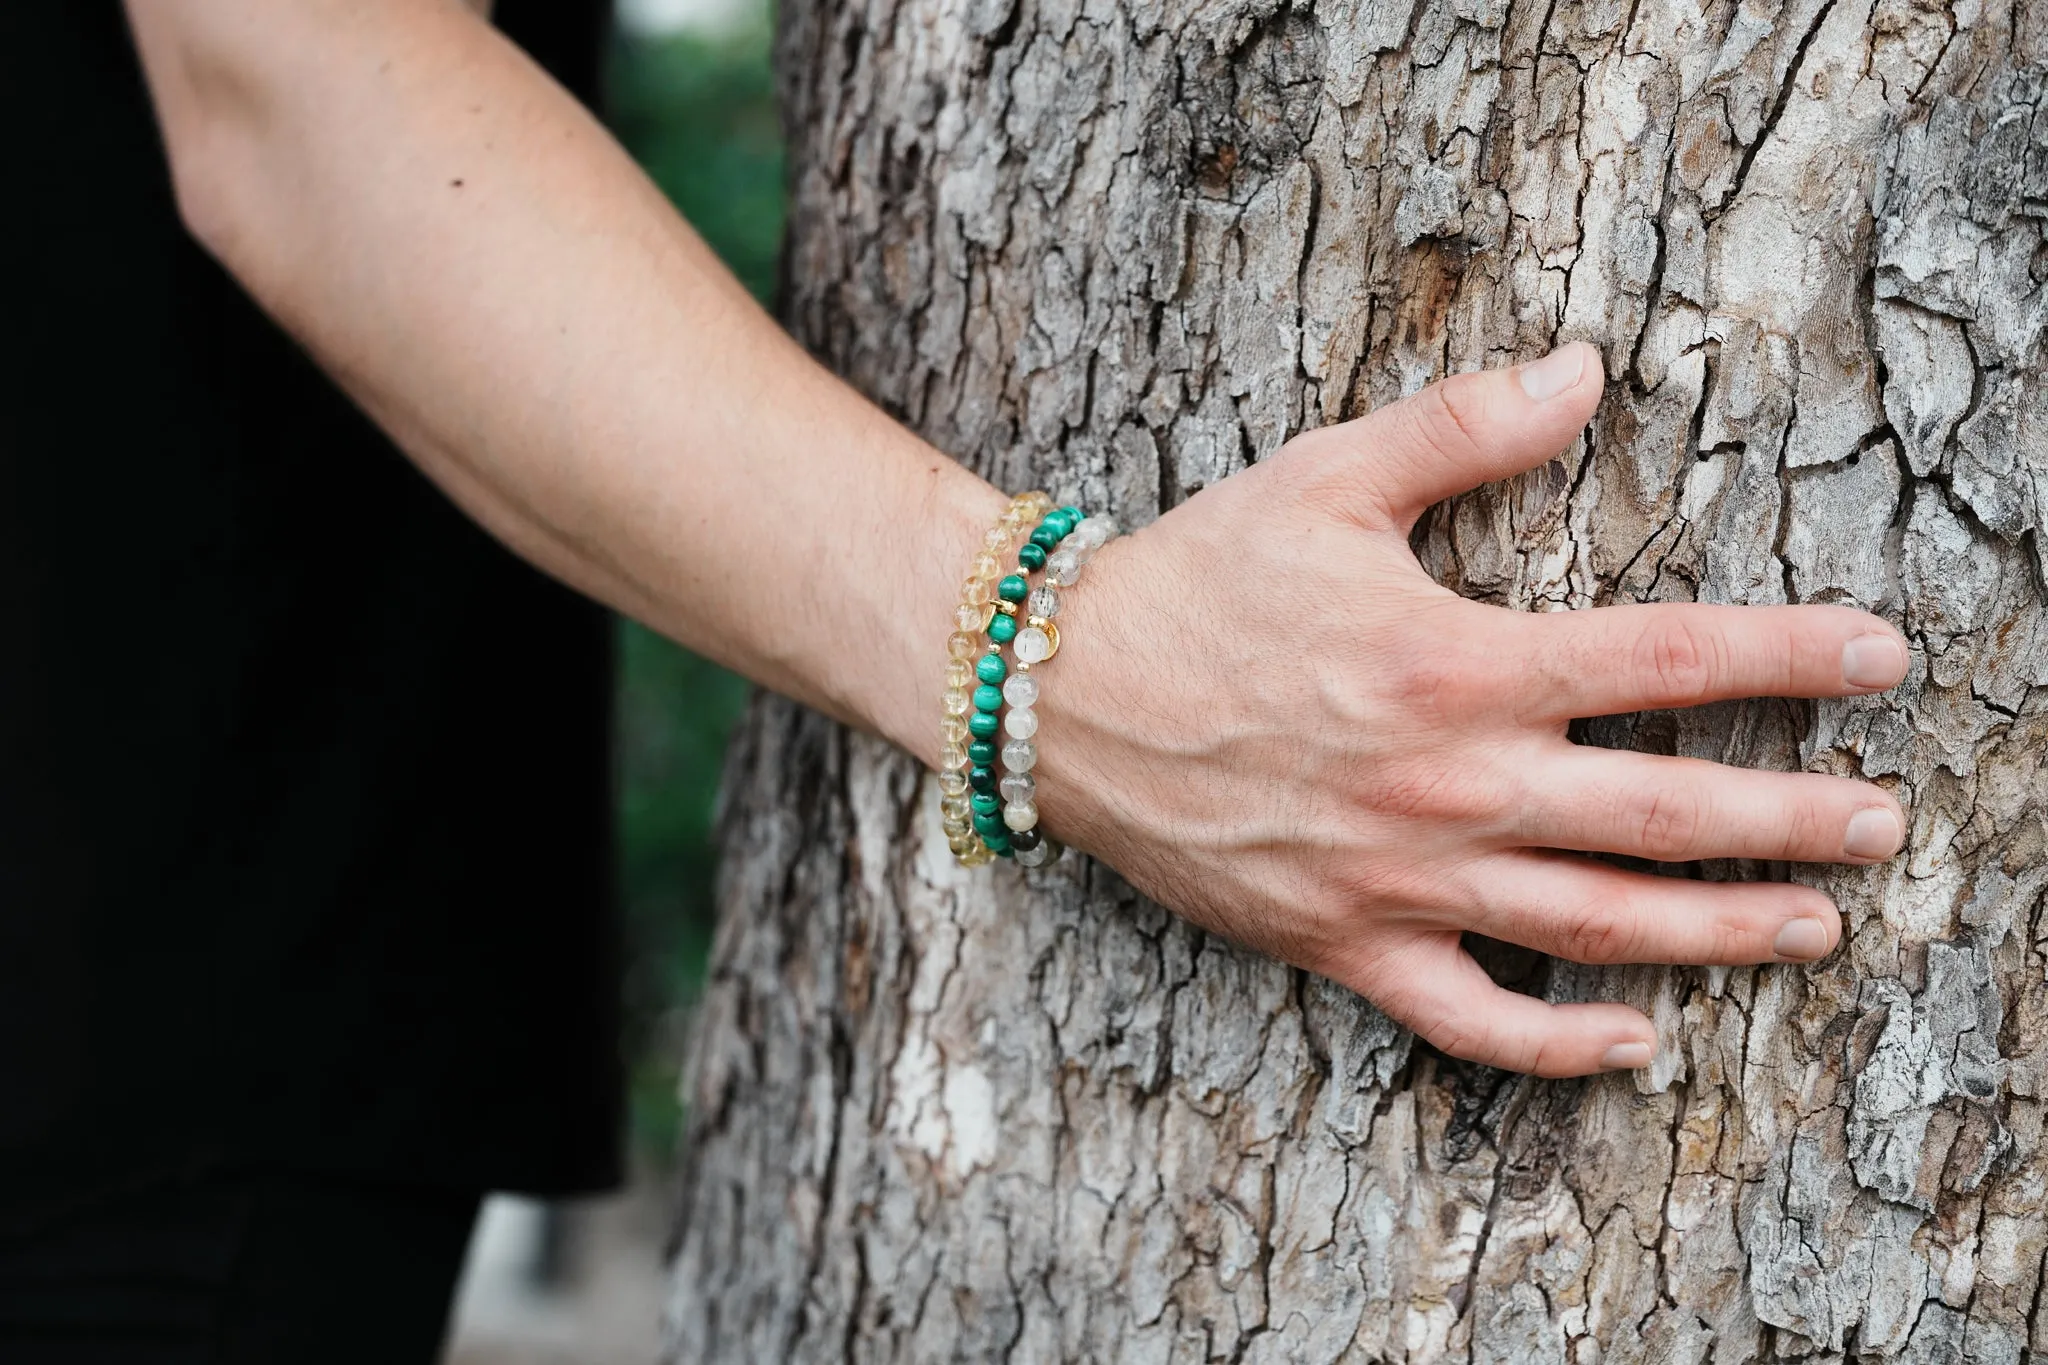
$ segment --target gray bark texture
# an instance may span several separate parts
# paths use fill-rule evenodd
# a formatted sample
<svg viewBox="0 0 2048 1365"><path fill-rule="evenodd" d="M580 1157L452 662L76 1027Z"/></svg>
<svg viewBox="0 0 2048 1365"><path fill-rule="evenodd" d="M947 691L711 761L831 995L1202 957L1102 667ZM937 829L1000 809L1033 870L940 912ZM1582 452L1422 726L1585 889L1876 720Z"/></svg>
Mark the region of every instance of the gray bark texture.
<svg viewBox="0 0 2048 1365"><path fill-rule="evenodd" d="M1006 489L1035 486L1138 525L1308 428L1362 413L1451 372L1528 359L1569 338L1603 347L1611 391L1585 441L1541 471L1435 509L1415 536L1424 564L1467 595L1534 611L1629 601L1852 602L1898 620L1916 648L1907 685L1878 700L1733 705L1588 723L1585 741L1892 783L1912 815L1908 853L1879 870L1711 866L1674 874L1814 878L1846 909L1844 948L1812 968L1596 970L1501 953L1496 969L1553 998L1625 998L1658 1021L1663 1051L1644 1075L1546 1083L1445 1061L1340 988L1190 929L1094 864L957 872L939 840L935 785L910 759L771 698L757 702L729 759L721 927L686 1093L691 1109L668 1332L675 1361L1533 1362L2022 1361L2048 1350L2042 1267L2048 1237L2048 395L2048 0L785 0L780 50L794 166L785 317L799 338L864 391Z"/></svg>

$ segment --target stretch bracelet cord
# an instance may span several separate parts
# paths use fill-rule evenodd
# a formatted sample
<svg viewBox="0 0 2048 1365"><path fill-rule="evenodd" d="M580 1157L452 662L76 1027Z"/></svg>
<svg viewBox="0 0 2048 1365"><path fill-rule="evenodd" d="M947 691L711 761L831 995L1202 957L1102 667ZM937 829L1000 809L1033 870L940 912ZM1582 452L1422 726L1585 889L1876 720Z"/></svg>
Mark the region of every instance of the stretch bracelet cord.
<svg viewBox="0 0 2048 1365"><path fill-rule="evenodd" d="M997 856L1013 857L1023 867L1041 867L1060 857L1061 846L1039 829L1036 789L1039 678L1031 670L1048 662L1059 650L1060 591L1077 583L1082 566L1118 532L1113 520L1091 517L1071 506L1046 511L1017 553L1018 570L995 583L993 610L986 623L987 651L975 665L976 686L969 696L972 744L967 773L969 825L983 851L962 856L978 863ZM1000 750L1002 773L996 773L994 743L998 724L1005 739ZM1043 570L1043 582L1032 588L1026 575ZM1002 656L1008 646L1013 663Z"/></svg>
<svg viewBox="0 0 2048 1365"><path fill-rule="evenodd" d="M1004 557L1034 523L1040 521L1055 507L1049 494L1036 490L1018 494L986 533L962 590L952 633L948 637L942 724L942 744L940 774L942 820L949 848L961 865L976 866L992 861L997 855L974 830L970 797L970 772L994 765L999 719L973 705L978 688L976 658L983 650L982 636L997 615L995 591Z"/></svg>

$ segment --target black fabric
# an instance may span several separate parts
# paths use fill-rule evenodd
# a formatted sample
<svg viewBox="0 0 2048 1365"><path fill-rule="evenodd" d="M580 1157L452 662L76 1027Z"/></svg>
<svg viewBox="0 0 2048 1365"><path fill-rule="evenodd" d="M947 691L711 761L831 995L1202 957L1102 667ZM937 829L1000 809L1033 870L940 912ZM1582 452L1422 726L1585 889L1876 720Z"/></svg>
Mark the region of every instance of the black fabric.
<svg viewBox="0 0 2048 1365"><path fill-rule="evenodd" d="M618 1164L617 931L608 883L609 623L600 611L511 557L455 512L181 231L141 76L115 0L22 0L0 7L0 82L7 104L8 352L0 377L0 1230L122 1185L247 1159L453 1185L563 1192L611 1184ZM598 26L588 5L549 4L563 47L536 53L588 90Z"/></svg>
<svg viewBox="0 0 2048 1365"><path fill-rule="evenodd" d="M84 1209L30 1237L0 1240L0 1361L22 1365L434 1365L479 1202L474 1194L437 1188L366 1185L279 1175L224 1175L154 1186Z"/></svg>

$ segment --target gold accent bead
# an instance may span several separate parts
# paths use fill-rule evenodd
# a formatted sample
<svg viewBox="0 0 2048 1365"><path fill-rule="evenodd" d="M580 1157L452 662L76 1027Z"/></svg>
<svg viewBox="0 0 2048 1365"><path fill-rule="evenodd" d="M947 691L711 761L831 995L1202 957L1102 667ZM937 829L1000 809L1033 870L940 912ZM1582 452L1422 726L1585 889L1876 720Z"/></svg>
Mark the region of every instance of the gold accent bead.
<svg viewBox="0 0 2048 1365"><path fill-rule="evenodd" d="M996 599L993 603L993 609L1009 616L1016 617L1019 608L1015 603L1002 599Z"/></svg>
<svg viewBox="0 0 2048 1365"><path fill-rule="evenodd" d="M1042 662L1048 661L1057 654L1060 646L1060 637L1058 629L1052 620L1038 616L1029 616L1026 626L1038 628L1046 634L1048 641L1048 650Z"/></svg>

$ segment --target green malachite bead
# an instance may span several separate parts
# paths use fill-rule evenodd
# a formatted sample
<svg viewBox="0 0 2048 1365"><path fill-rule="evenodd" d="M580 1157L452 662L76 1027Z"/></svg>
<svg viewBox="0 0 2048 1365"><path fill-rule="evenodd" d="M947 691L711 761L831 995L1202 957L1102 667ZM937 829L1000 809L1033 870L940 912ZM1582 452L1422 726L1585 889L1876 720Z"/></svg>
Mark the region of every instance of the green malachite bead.
<svg viewBox="0 0 2048 1365"><path fill-rule="evenodd" d="M990 639L998 644L1006 643L1014 638L1018 630L1016 619L1004 613L996 613L988 623L988 634Z"/></svg>
<svg viewBox="0 0 2048 1365"><path fill-rule="evenodd" d="M1007 840L998 840L992 843L984 837L984 843L989 845L999 857L1014 858L1014 846Z"/></svg>
<svg viewBox="0 0 2048 1365"><path fill-rule="evenodd" d="M1028 595L1029 587L1025 579L1019 575L1012 574L1002 578L996 586L996 594L1005 601L1013 602L1022 602Z"/></svg>
<svg viewBox="0 0 2048 1365"><path fill-rule="evenodd" d="M1076 526L1082 521L1086 519L1086 513L1074 506L1070 505L1057 509L1060 515L1066 518L1069 524L1069 530Z"/></svg>
<svg viewBox="0 0 2048 1365"><path fill-rule="evenodd" d="M989 713L999 712L1003 703L1002 688L984 683L976 687L972 695L972 701L975 711Z"/></svg>
<svg viewBox="0 0 2048 1365"><path fill-rule="evenodd" d="M998 746L990 740L977 738L969 743L967 750L970 763L978 767L993 767L998 756Z"/></svg>
<svg viewBox="0 0 2048 1365"><path fill-rule="evenodd" d="M1031 533L1030 543L1038 545L1049 551L1057 546L1063 535L1057 532L1048 524L1042 524Z"/></svg>
<svg viewBox="0 0 2048 1365"><path fill-rule="evenodd" d="M999 796L987 793L975 793L970 799L971 807L975 813L991 814L1000 814L1002 802Z"/></svg>
<svg viewBox="0 0 2048 1365"><path fill-rule="evenodd" d="M1063 538L1073 530L1073 522L1061 512L1054 511L1044 518L1041 525L1046 528L1053 530L1058 537Z"/></svg>
<svg viewBox="0 0 2048 1365"><path fill-rule="evenodd" d="M999 654L991 653L982 657L976 667L976 675L982 683L998 685L1004 681L1008 672L1007 664Z"/></svg>
<svg viewBox="0 0 2048 1365"><path fill-rule="evenodd" d="M968 723L970 731L977 740L992 740L1000 728L1000 720L994 713L978 711L969 717Z"/></svg>
<svg viewBox="0 0 2048 1365"><path fill-rule="evenodd" d="M969 786L976 792L996 793L1000 781L993 767L976 766L969 769L967 776Z"/></svg>
<svg viewBox="0 0 2048 1365"><path fill-rule="evenodd" d="M1035 571L1043 568L1047 558L1047 548L1035 543L1027 542L1018 549L1018 561L1026 570Z"/></svg>
<svg viewBox="0 0 2048 1365"><path fill-rule="evenodd" d="M972 818L973 826L977 832L987 838L1001 831L1006 833L1006 828L999 814L976 812Z"/></svg>

